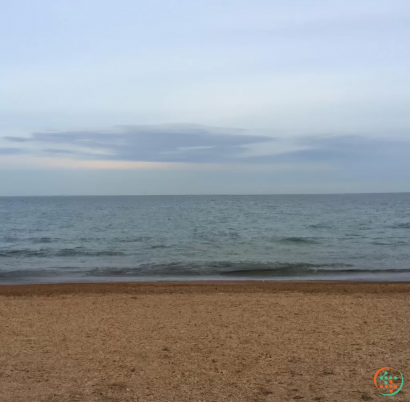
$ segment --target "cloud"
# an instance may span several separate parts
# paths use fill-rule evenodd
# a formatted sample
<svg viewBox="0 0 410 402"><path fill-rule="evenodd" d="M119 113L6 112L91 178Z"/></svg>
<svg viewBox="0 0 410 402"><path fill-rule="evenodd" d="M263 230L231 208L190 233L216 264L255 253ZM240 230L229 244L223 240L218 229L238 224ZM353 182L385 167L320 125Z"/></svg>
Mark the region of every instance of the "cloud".
<svg viewBox="0 0 410 402"><path fill-rule="evenodd" d="M22 149L16 148L0 148L0 155L16 155L26 152Z"/></svg>
<svg viewBox="0 0 410 402"><path fill-rule="evenodd" d="M33 164L50 168L54 167L115 170L120 169L193 169L197 170L216 169L228 169L241 170L264 169L270 170L276 168L300 171L306 169L327 170L338 169L345 172L359 171L364 172L401 172L410 169L408 158L410 151L410 141L368 137L356 135L283 137L274 138L266 134L261 135L240 129L230 129L184 124L173 125L123 126L99 130L77 130L57 132L42 132L34 133L29 137L3 137L9 141L22 143L20 148L0 148L0 155L16 158L18 154L24 154L25 160L30 155L38 161ZM12 161L7 161L8 167ZM21 164L21 160L14 163Z"/></svg>
<svg viewBox="0 0 410 402"><path fill-rule="evenodd" d="M79 130L75 131L34 133L30 138L14 137L4 137L7 141L23 142L29 145L48 144L48 148L41 150L46 154L68 154L87 159L138 162L168 162L191 163L223 163L236 161L246 152L249 145L274 141L273 137L258 135L251 135L244 130L225 129L194 125L180 125L136 126L127 126L119 127L109 130ZM54 145L59 148L49 148Z"/></svg>
<svg viewBox="0 0 410 402"><path fill-rule="evenodd" d="M5 139L12 142L26 142L30 140L28 139L23 137L11 136L5 136L7 137L2 137Z"/></svg>
<svg viewBox="0 0 410 402"><path fill-rule="evenodd" d="M295 140L303 149L271 155L253 156L246 159L247 163L310 163L314 162L319 163L326 163L336 166L361 165L365 164L386 163L390 162L395 163L407 161L410 150L410 141L402 140L393 140L350 135L338 136L303 137Z"/></svg>
<svg viewBox="0 0 410 402"><path fill-rule="evenodd" d="M43 149L43 152L47 153L56 154L76 154L76 152L71 150L57 149L49 148L47 149Z"/></svg>

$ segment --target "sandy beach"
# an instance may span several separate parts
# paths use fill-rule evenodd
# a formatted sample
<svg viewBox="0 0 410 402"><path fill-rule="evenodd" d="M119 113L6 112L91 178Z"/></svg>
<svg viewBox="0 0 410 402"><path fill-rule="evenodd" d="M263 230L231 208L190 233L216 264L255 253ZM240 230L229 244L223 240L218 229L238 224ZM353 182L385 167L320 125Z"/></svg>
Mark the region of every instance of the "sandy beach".
<svg viewBox="0 0 410 402"><path fill-rule="evenodd" d="M373 377L378 369L387 366L399 369L407 380L410 375L410 283L259 282L207 282L201 283L133 283L0 286L0 380L1 400L5 402L122 401L348 401L386 400L374 386ZM390 399L403 402L410 400L410 391L405 383L402 392Z"/></svg>

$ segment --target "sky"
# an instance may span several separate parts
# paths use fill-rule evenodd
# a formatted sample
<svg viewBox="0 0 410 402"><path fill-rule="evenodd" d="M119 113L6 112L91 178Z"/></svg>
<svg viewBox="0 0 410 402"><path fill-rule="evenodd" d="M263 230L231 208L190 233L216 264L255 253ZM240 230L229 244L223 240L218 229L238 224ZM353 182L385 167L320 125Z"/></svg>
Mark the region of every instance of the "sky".
<svg viewBox="0 0 410 402"><path fill-rule="evenodd" d="M241 194L388 192L410 192L410 2L406 0L265 0L13 0L0 0L0 195Z"/></svg>

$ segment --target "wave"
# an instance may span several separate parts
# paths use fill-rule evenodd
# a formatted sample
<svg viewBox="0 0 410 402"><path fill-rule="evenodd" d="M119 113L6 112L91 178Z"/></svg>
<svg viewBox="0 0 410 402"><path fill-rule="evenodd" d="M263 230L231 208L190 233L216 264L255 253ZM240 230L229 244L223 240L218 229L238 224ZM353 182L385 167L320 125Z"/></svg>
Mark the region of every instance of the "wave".
<svg viewBox="0 0 410 402"><path fill-rule="evenodd" d="M391 228L396 229L410 229L410 222L406 222L408 223L400 223L392 226Z"/></svg>
<svg viewBox="0 0 410 402"><path fill-rule="evenodd" d="M410 269L377 269L373 270L365 269L301 269L293 270L288 268L278 269L273 269L245 270L230 271L220 274L225 275L239 277L243 276L248 277L292 277L296 276L300 277L309 276L307 277L316 276L323 276L339 275L370 274L393 273L410 273Z"/></svg>
<svg viewBox="0 0 410 402"><path fill-rule="evenodd" d="M409 243L402 241L397 241L388 243L386 242L385 242L374 241L370 243L374 245L387 246L395 246L402 245L406 245Z"/></svg>
<svg viewBox="0 0 410 402"><path fill-rule="evenodd" d="M24 249L20 249L18 250L6 250L0 251L0 257L44 257L49 255L48 250L42 250L44 249L36 250Z"/></svg>
<svg viewBox="0 0 410 402"><path fill-rule="evenodd" d="M114 239L120 241L118 242L131 243L146 242L152 239L151 237L147 236L136 236L138 237L133 237L122 239Z"/></svg>
<svg viewBox="0 0 410 402"><path fill-rule="evenodd" d="M350 264L338 263L321 264L305 263L285 263L275 262L271 263L261 262L240 262L218 261L216 262L197 262L192 264L177 262L166 264L143 264L132 267L97 267L93 268L67 267L40 269L12 270L0 270L0 281L13 281L30 280L30 278L68 278L73 277L88 280L93 278L116 277L133 278L143 280L149 278L160 280L181 279L186 278L195 279L208 278L251 279L290 279L294 278L303 279L342 277L348 279L360 275L364 275L397 274L410 274L410 268L398 269L366 269L356 267ZM394 276L389 277L394 280Z"/></svg>
<svg viewBox="0 0 410 402"><path fill-rule="evenodd" d="M332 227L331 225L325 224L311 224L313 225L309 225L308 228L317 229L331 229Z"/></svg>
<svg viewBox="0 0 410 402"><path fill-rule="evenodd" d="M259 275L268 276L293 276L307 274L321 273L326 274L327 271L336 272L356 272L354 266L350 264L331 264L291 263L275 263L243 262L218 261L216 262L207 262L185 263L176 262L165 264L142 264L136 267L128 267L94 268L86 273L87 276L154 276L162 277L207 276L253 276Z"/></svg>
<svg viewBox="0 0 410 402"><path fill-rule="evenodd" d="M52 238L48 237L41 237L39 238L32 238L30 239L32 243L37 244L44 244L51 243L58 239L53 240Z"/></svg>
<svg viewBox="0 0 410 402"><path fill-rule="evenodd" d="M74 248L72 249L63 249L58 251L55 255L59 257L63 257L84 256L90 256L94 257L101 256L120 256L124 255L124 253L116 251L90 251L84 250L81 248Z"/></svg>
<svg viewBox="0 0 410 402"><path fill-rule="evenodd" d="M299 237L285 237L278 240L283 243L306 244L315 244L320 243L316 240L311 239L313 238Z"/></svg>
<svg viewBox="0 0 410 402"><path fill-rule="evenodd" d="M59 270L51 270L47 269L37 270L27 269L25 270L8 270L6 271L0 270L0 279L21 279L25 278L46 277L51 277L62 276L63 272Z"/></svg>
<svg viewBox="0 0 410 402"><path fill-rule="evenodd" d="M239 269L229 270L221 272L221 275L243 276L292 276L306 274L324 274L327 272L334 272L338 273L351 271L355 271L353 264L335 263L323 264L301 263L266 263L264 264L251 264L248 266L244 266Z"/></svg>
<svg viewBox="0 0 410 402"><path fill-rule="evenodd" d="M3 239L4 242L7 243L13 243L21 241L21 239L17 237L7 236L6 235Z"/></svg>
<svg viewBox="0 0 410 402"><path fill-rule="evenodd" d="M5 250L0 250L0 257L8 258L17 257L78 257L76 256L84 257L89 256L93 257L108 256L122 256L126 254L116 251L104 250L106 251L98 251L84 250L81 246L76 248L72 248L56 250L48 249L33 250L29 249Z"/></svg>

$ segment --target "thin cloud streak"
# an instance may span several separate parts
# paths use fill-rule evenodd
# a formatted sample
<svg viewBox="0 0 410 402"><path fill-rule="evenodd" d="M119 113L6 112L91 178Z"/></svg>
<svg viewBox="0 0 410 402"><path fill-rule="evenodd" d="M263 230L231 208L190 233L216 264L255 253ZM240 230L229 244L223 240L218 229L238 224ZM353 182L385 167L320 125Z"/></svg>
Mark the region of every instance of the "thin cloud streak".
<svg viewBox="0 0 410 402"><path fill-rule="evenodd" d="M25 150L18 148L0 148L0 155L17 155L25 152Z"/></svg>

